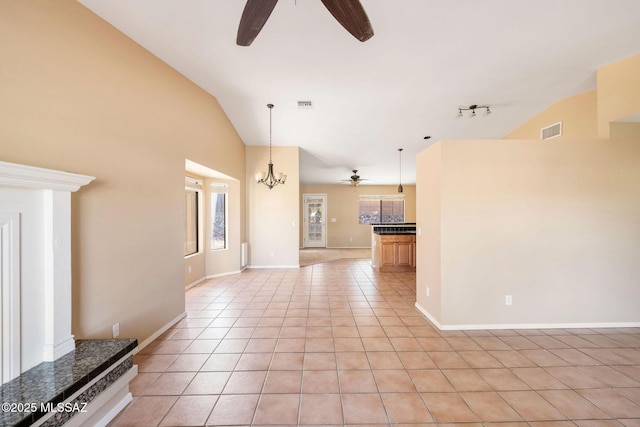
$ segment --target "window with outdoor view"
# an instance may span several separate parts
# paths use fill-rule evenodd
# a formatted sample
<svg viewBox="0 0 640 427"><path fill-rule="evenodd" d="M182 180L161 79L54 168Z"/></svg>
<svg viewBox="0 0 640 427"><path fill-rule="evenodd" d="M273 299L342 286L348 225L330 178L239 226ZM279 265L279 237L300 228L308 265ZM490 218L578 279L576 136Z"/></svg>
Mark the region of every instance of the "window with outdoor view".
<svg viewBox="0 0 640 427"><path fill-rule="evenodd" d="M404 196L359 196L359 224L388 223L404 223Z"/></svg>
<svg viewBox="0 0 640 427"><path fill-rule="evenodd" d="M211 249L214 250L221 250L227 248L227 198L228 188L227 184L219 183L211 183L211 216L212 220Z"/></svg>

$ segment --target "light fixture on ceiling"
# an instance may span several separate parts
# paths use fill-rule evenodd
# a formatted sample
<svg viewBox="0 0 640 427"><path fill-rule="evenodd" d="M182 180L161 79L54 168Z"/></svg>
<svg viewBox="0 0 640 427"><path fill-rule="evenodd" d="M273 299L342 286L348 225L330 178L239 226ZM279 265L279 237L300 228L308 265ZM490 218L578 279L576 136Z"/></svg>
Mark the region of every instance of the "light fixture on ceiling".
<svg viewBox="0 0 640 427"><path fill-rule="evenodd" d="M268 172L260 172L255 175L257 183L261 183L266 185L270 189L271 189L279 184L284 184L286 180L287 176L280 172L274 174L273 168L272 157L272 110L274 106L273 104L266 104L269 109L269 157Z"/></svg>
<svg viewBox="0 0 640 427"><path fill-rule="evenodd" d="M475 117L476 115L476 109L485 109L486 111L486 115L492 114L491 113L490 106L473 104L468 107L459 107L458 117L463 117L463 111L471 111L470 117Z"/></svg>
<svg viewBox="0 0 640 427"><path fill-rule="evenodd" d="M402 154L403 148L400 148L398 149L399 153L399 164L400 168L399 169L400 171L399 176L399 180L398 193L403 193L403 187L401 183L402 171Z"/></svg>

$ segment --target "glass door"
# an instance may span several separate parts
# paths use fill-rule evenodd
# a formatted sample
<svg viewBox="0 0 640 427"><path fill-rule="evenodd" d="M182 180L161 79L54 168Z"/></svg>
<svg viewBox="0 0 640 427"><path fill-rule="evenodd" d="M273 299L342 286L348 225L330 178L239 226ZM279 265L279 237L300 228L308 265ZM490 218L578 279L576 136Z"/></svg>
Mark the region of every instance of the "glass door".
<svg viewBox="0 0 640 427"><path fill-rule="evenodd" d="M326 247L326 202L327 198L326 194L303 194L304 216L304 226L303 230L304 234L303 243L303 247Z"/></svg>

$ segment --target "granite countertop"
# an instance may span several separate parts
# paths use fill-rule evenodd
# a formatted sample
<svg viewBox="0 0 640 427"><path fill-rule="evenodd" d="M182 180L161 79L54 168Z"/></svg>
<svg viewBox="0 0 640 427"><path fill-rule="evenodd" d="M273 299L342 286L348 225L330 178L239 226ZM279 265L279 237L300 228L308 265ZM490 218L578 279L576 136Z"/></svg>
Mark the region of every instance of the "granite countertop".
<svg viewBox="0 0 640 427"><path fill-rule="evenodd" d="M416 235L416 223L395 223L393 224L373 224L372 231L374 234L381 235Z"/></svg>
<svg viewBox="0 0 640 427"><path fill-rule="evenodd" d="M17 378L3 385L1 389L0 396L2 403L36 403L39 410L41 404L51 403L56 404L64 401L127 354L134 350L137 345L137 339L105 339L103 340L77 340L75 350L52 362L43 362L23 373ZM33 417L38 418L44 415L30 411L20 412L8 412L2 411L0 415L0 426L7 426L22 425L25 419Z"/></svg>
<svg viewBox="0 0 640 427"><path fill-rule="evenodd" d="M374 230L373 233L379 235L416 235L416 231L415 228L411 230L404 230L388 229Z"/></svg>
<svg viewBox="0 0 640 427"><path fill-rule="evenodd" d="M379 226L386 227L397 227L412 226L416 226L416 222L408 222L406 223L372 223L371 225L375 227L381 227Z"/></svg>

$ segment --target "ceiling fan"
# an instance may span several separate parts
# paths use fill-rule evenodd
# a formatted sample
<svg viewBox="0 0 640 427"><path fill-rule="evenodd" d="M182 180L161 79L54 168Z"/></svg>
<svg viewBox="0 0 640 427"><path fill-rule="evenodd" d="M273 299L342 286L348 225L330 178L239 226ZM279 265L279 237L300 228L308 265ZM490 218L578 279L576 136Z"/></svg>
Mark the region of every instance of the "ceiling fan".
<svg viewBox="0 0 640 427"><path fill-rule="evenodd" d="M348 184L355 187L364 182L371 182L371 181L367 179L363 179L357 174L358 170L352 170L353 174L348 180L341 180L341 183Z"/></svg>
<svg viewBox="0 0 640 427"><path fill-rule="evenodd" d="M339 23L350 33L357 39L362 42L366 41L374 35L372 27L367 15L359 0L321 0L324 5ZM261 30L272 12L278 0L247 0L239 25L237 36L237 45L244 46L249 46L253 41Z"/></svg>

